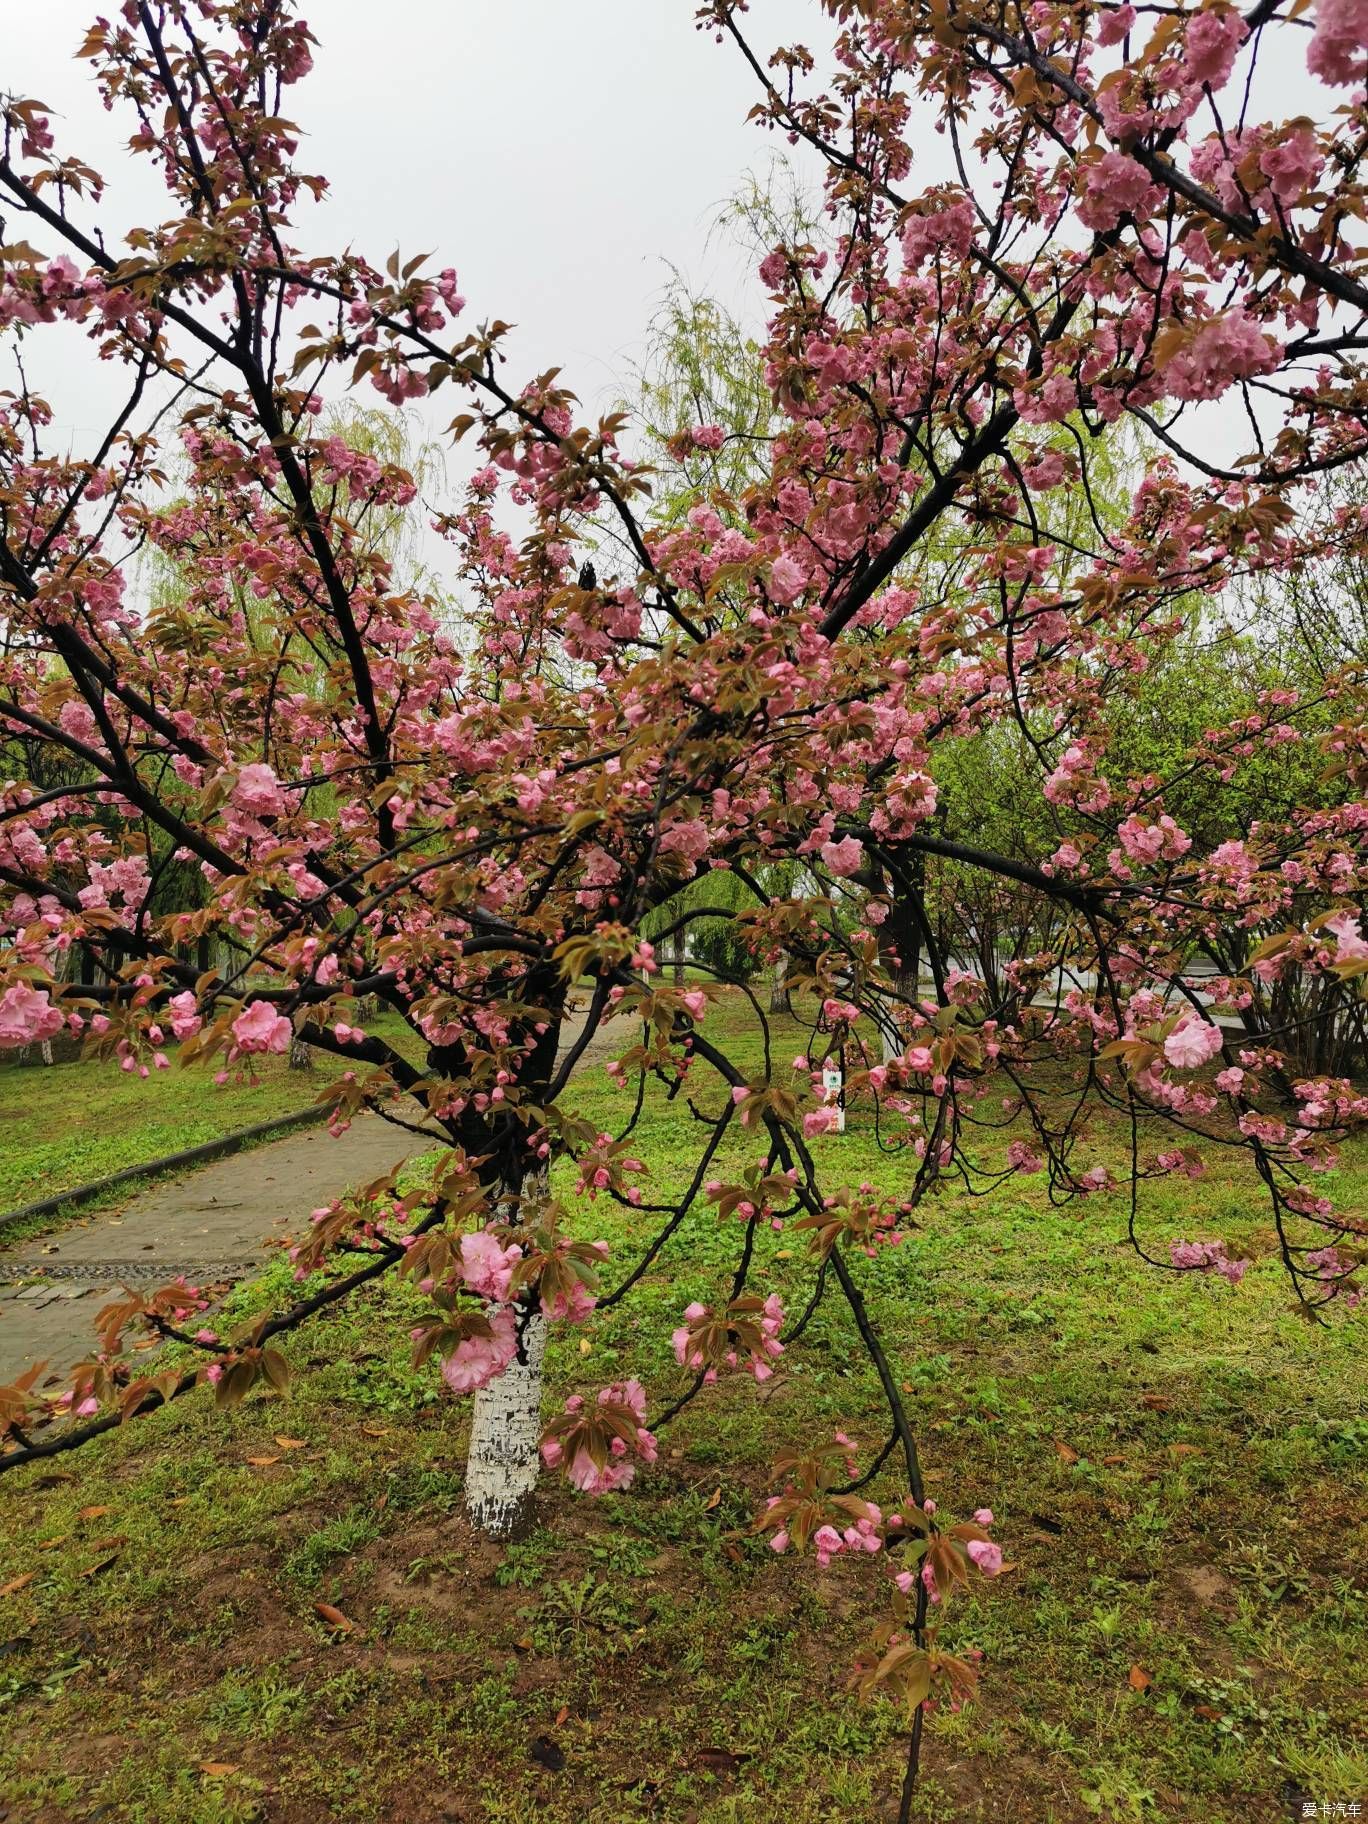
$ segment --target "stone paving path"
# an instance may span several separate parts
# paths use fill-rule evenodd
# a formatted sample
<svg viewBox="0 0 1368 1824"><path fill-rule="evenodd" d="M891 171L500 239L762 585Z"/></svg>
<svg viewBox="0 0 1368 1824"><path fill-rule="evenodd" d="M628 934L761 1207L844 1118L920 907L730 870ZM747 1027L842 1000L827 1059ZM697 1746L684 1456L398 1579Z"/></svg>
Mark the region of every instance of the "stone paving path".
<svg viewBox="0 0 1368 1824"><path fill-rule="evenodd" d="M245 1278L262 1265L272 1245L300 1232L310 1210L353 1187L382 1176L402 1160L432 1148L434 1141L368 1114L335 1140L324 1127L310 1128L211 1163L174 1180L163 1180L135 1197L120 1211L78 1219L46 1236L0 1251L0 1385L10 1381L35 1361L44 1361L55 1375L69 1369L92 1352L94 1315L122 1285L164 1281L183 1271L193 1284ZM602 1063L622 1047L621 1035L604 1030L596 1033L577 1068ZM422 1113L414 1104L404 1112L416 1120Z"/></svg>

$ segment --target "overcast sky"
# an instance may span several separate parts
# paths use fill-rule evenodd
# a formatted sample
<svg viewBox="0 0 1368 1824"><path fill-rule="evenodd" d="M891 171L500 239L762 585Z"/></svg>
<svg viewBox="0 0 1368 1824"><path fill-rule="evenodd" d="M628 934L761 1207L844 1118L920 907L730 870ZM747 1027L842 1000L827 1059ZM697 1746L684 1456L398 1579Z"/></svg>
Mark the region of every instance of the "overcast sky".
<svg viewBox="0 0 1368 1824"><path fill-rule="evenodd" d="M718 205L734 193L747 168L765 169L775 142L745 118L758 90L736 51L695 30L691 0L315 0L302 9L319 41L313 74L286 94L286 111L307 133L300 165L328 175L332 195L321 208L300 204L297 239L307 251L353 245L381 265L397 242L406 256L429 251L460 273L469 322L501 317L517 325L510 371L521 378L558 363L585 401L603 401L618 391L672 261L692 279L739 302L740 264L707 239ZM103 111L87 65L72 60L85 30L108 0L0 0L0 90L39 97L53 108L59 147L80 152L110 181L110 217L120 226L164 215L165 195L146 164L125 151L131 125ZM830 29L814 0L754 0L749 29L759 46L804 39L815 48L830 43ZM86 355L77 376L31 375L74 430L96 427L107 396Z"/></svg>
<svg viewBox="0 0 1368 1824"><path fill-rule="evenodd" d="M329 177L332 194L320 208L300 204L297 239L306 252L354 246L380 265L394 247L458 268L472 324L499 316L517 325L507 375L517 382L556 364L589 407L605 407L624 389L670 263L759 324L765 295L732 248L708 236L720 205L736 192L748 169L763 171L781 143L745 119L759 91L737 51L695 30L693 0L315 0L304 9L319 41L313 74L287 93L286 108L306 134L300 164ZM0 0L0 91L37 96L53 109L60 147L82 152L111 182L106 220L119 226L163 218L166 198L146 161L127 154L127 120L104 114L87 65L72 56L103 0ZM107 422L118 376L93 363L78 331L45 331L42 365L29 376L75 441ZM804 40L825 68L833 28L816 0L751 0L746 30L758 50ZM1257 73L1253 117L1323 112L1328 94L1308 80L1300 49ZM1239 409L1226 402L1204 415L1200 441L1212 454L1231 455L1248 440ZM947 176L944 143L913 116L914 190ZM447 395L439 395L430 425L448 422Z"/></svg>

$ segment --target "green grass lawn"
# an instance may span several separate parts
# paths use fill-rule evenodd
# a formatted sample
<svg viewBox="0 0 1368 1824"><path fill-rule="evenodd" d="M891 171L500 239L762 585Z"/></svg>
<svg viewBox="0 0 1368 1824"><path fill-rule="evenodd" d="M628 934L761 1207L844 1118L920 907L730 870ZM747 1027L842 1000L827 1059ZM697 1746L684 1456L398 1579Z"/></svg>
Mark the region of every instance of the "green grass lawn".
<svg viewBox="0 0 1368 1824"><path fill-rule="evenodd" d="M176 1047L170 1046L171 1068L145 1080L110 1063L93 1060L53 1065L0 1063L0 1214L131 1166L135 1166L312 1105L325 1083L345 1066L341 1061L318 1051L313 1071L290 1071L283 1057L256 1058L253 1071L218 1087L206 1070L178 1068ZM384 1019L371 1022L376 1031L386 1031Z"/></svg>
<svg viewBox="0 0 1368 1824"><path fill-rule="evenodd" d="M776 1450L841 1425L869 1448L883 1438L878 1390L842 1305L829 1301L765 1387L738 1378L707 1391L661 1434L661 1462L627 1494L593 1502L548 1479L535 1532L506 1550L472 1537L460 1514L466 1408L408 1365L406 1329L424 1302L413 1289L383 1288L290 1339L296 1390L217 1415L195 1396L69 1457L0 1481L0 1586L26 1579L0 1599L0 1798L12 1822L114 1818L134 1824L349 1821L415 1824L779 1824L876 1823L893 1815L903 1755L900 1717L846 1693L849 1663L882 1608L879 1562L776 1557L747 1532ZM1081 1824L1090 1819L1236 1824L1301 1818L1304 1803L1368 1803L1368 1503L1362 1319L1317 1330L1296 1318L1274 1266L1257 1264L1240 1287L1155 1273L1127 1251L1121 1197L1051 1211L1031 1179L977 1201L947 1190L904 1246L852 1261L919 1425L930 1487L947 1512L991 1504L1012 1570L948 1612L946 1643L984 1651L979 1702L930 1720L919 1824ZM548 1365L552 1399L635 1372L658 1408L683 1389L668 1332L689 1299L719 1296L742 1233L698 1208L628 1302L555 1339ZM1165 1182L1149 1199L1154 1237L1254 1233L1265 1221L1255 1185L1220 1170L1197 1182ZM687 1181L692 1142L684 1109L651 1093L637 1137L655 1195ZM818 1142L832 1180L906 1181L906 1162L878 1151L860 1114L847 1136ZM798 1303L810 1276L798 1238L762 1234L753 1283ZM585 1209L583 1231L611 1239L620 1272L644 1245L636 1218L603 1203ZM628 1105L597 1073L575 1090L582 1111L609 1127ZM280 1267L235 1298L241 1315L291 1295ZM1333 1188L1361 1208L1368 1177L1361 1152ZM1099 1127L1096 1158L1124 1147L1120 1131ZM891 1472L868 1491L887 1505L902 1492ZM738 1134L732 1164L755 1150Z"/></svg>

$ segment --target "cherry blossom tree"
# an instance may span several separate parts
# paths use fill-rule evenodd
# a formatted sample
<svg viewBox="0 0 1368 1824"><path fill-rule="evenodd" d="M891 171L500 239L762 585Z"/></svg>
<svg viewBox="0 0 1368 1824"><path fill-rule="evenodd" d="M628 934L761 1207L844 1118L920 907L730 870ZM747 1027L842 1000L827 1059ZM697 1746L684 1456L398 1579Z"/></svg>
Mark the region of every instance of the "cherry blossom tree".
<svg viewBox="0 0 1368 1824"><path fill-rule="evenodd" d="M767 53L749 42L741 0L710 0L699 20L754 71L758 122L814 154L825 174L822 234L772 246L758 268L771 305L762 361L774 412L754 478L732 495L723 465L684 465L698 498L660 518L621 414L587 418L554 371L510 382L507 325L471 327L453 267L308 245L308 207L326 181L305 168L283 97L309 72L314 40L289 0L125 0L80 49L168 196L157 226L111 221L102 181L32 99L4 103L0 317L16 377L0 404L0 1045L77 1032L110 1066L155 1077L170 1059L223 1076L300 1039L347 1059L331 1119L427 1117L448 1143L423 1174L315 1212L296 1264L313 1278L294 1305L231 1337L197 1323L183 1283L115 1304L58 1414L27 1377L0 1393L1 1470L21 1467L211 1382L221 1402L286 1380L280 1337L362 1283L405 1273L431 1297L414 1345L474 1407L468 1497L476 1521L502 1533L519 1521L542 1460L589 1493L626 1488L672 1413L725 1372L764 1377L824 1297L843 1301L888 1402L888 1441L865 1463L847 1437L781 1440L780 1491L756 1521L776 1550L865 1555L887 1568L890 1608L861 1680L908 1706L907 1816L928 1700L961 1701L974 1678L928 1623L959 1586L1001 1567L987 1508L957 1523L928 1500L898 1377L863 1303L860 1265L939 1183L1044 1173L1055 1198L1126 1192L1136 1245L1162 1267L1239 1278L1246 1264L1217 1235L1146 1247L1145 1182L1201 1169L1201 1143L1244 1158L1267 1199L1282 1269L1312 1315L1354 1304L1365 1226L1315 1182L1368 1102L1348 1079L1297 1077L1276 1032L1246 1044L1234 1022L1262 984L1312 977L1351 1009L1368 969L1361 915L1368 770L1360 678L1338 666L1196 740L1175 771L1238 790L1244 767L1316 742L1337 789L1208 849L1172 816L1173 777L1128 775L1111 737L1117 715L1203 599L1307 565L1354 562L1368 539L1363 509L1316 511L1322 484L1362 468L1368 433L1364 0L1155 6L979 0L823 0L837 39L829 75L802 46ZM711 987L663 985L654 955L695 912L643 940L642 920L719 868L748 887L735 927L760 960L780 954L908 1165L900 1196L841 1182L810 1053L748 1075L707 1024ZM547 1328L627 1296L700 1200L736 1230L736 1270L711 1303L681 1312L664 1412L634 1380L587 1393L543 1425L539 1366ZM1052 847L1029 860L934 832L936 752L985 728L1011 729L1050 809ZM950 862L1047 904L1049 947L1005 964L1006 1003L943 949L926 909L926 862ZM397 406L445 393L478 465L452 497L419 504L409 471L329 428L329 403L347 383ZM654 1201L631 1113L649 1076L688 1084L701 1140L683 1196ZM74 325L124 388L103 435L67 450L42 392L45 349L65 359ZM597 1133L563 1099L594 1031L621 1017L622 1131ZM750 1288L757 1239L779 1225L810 1243L810 1296L797 1320ZM374 532L410 509L443 540L456 621ZM1128 419L1155 450L1118 519L1090 507L1097 455ZM1136 1141L1126 1182L1090 1158L1083 1109L1095 1099L1124 1112ZM1265 118L1266 71L1296 62L1320 85L1322 118ZM597 1195L637 1212L640 1252L614 1269L579 1204ZM141 1325L199 1352L191 1368L133 1367L123 1338ZM188 581L172 601L139 600L134 560L153 551ZM1187 966L1213 932L1240 934L1237 970L1198 983ZM418 1036L421 1062L366 1025L372 997ZM195 871L198 903L154 911L171 869ZM101 982L69 983L74 945L103 962ZM717 426L680 424L680 450L715 447ZM715 1162L740 1136L753 1162L726 1180ZM914 149L933 138L937 181L917 188ZM799 899L766 893L767 868L810 884Z"/></svg>

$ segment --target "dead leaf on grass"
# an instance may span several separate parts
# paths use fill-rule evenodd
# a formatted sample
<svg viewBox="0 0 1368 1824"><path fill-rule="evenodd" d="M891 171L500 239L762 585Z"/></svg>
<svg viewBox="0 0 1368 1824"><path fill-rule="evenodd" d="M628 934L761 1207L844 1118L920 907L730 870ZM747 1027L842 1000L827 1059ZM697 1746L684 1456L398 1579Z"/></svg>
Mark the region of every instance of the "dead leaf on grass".
<svg viewBox="0 0 1368 1824"><path fill-rule="evenodd" d="M18 1592L34 1581L37 1575L37 1571L30 1571L19 1576L0 1586L0 1597L4 1597Z"/></svg>
<svg viewBox="0 0 1368 1824"><path fill-rule="evenodd" d="M320 1602L313 1605L314 1611L327 1625L340 1633L351 1634L358 1632L357 1625L339 1609L330 1604Z"/></svg>
<svg viewBox="0 0 1368 1824"><path fill-rule="evenodd" d="M283 1450L291 1450L308 1448L308 1441L276 1434L273 1439L274 1443Z"/></svg>
<svg viewBox="0 0 1368 1824"><path fill-rule="evenodd" d="M727 1750L715 1747L699 1750L696 1758L701 1765L713 1772L724 1774L736 1774L751 1757L746 1754L737 1754Z"/></svg>
<svg viewBox="0 0 1368 1824"><path fill-rule="evenodd" d="M1054 1447L1056 1454L1065 1465L1071 1466L1079 1462L1079 1453L1067 1444L1059 1440L1054 1440Z"/></svg>
<svg viewBox="0 0 1368 1824"><path fill-rule="evenodd" d="M204 1775L211 1778L224 1778L236 1773L240 1770L240 1764L215 1761L209 1761L199 1764L199 1771Z"/></svg>
<svg viewBox="0 0 1368 1824"><path fill-rule="evenodd" d="M1138 1664L1132 1664L1129 1670L1127 1682L1134 1691L1141 1692L1149 1688L1154 1683L1151 1675Z"/></svg>

